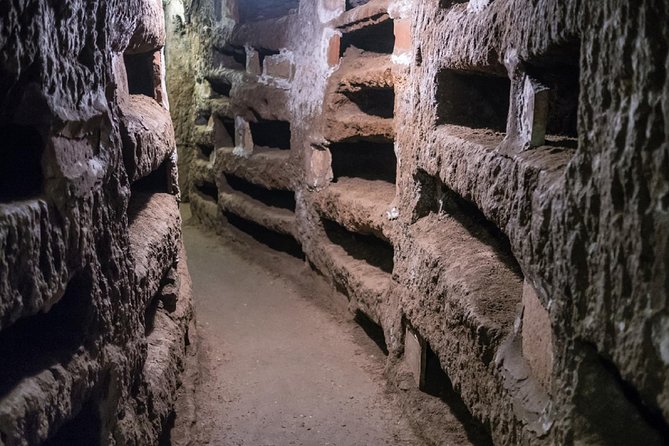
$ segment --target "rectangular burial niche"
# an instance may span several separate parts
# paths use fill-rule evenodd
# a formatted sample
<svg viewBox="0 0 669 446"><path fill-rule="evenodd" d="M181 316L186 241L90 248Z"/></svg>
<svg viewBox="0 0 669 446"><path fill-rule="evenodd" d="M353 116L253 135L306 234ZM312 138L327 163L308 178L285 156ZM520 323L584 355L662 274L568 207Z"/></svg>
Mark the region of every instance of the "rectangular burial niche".
<svg viewBox="0 0 669 446"><path fill-rule="evenodd" d="M291 127L290 122L278 120L266 120L262 119L255 122L250 122L250 129L254 145L258 147L263 147L284 150L290 150L291 146Z"/></svg>
<svg viewBox="0 0 669 446"><path fill-rule="evenodd" d="M424 379L421 390L430 395L439 398L447 405L451 412L463 425L472 444L484 446L492 446L493 444L491 437L483 424L473 416L459 395L455 390L449 377L443 369L438 357L427 342L424 342L425 350L425 370L423 371Z"/></svg>
<svg viewBox="0 0 669 446"><path fill-rule="evenodd" d="M414 176L414 181L419 185L420 197L414 211L414 222L432 213L448 215L456 220L475 238L493 248L498 258L508 266L518 277L524 278L520 266L512 252L510 240L494 223L487 219L474 203L465 199L452 190L437 177L431 175L420 169Z"/></svg>
<svg viewBox="0 0 669 446"><path fill-rule="evenodd" d="M367 335L379 348L384 355L388 356L389 353L385 339L383 328L366 315L363 311L357 310L355 314L354 320L362 329Z"/></svg>
<svg viewBox="0 0 669 446"><path fill-rule="evenodd" d="M368 235L352 232L332 220L322 218L321 221L327 237L332 243L337 245L344 249L348 255L357 260L363 261L372 266L388 274L391 274L394 266L394 248L390 243L373 235Z"/></svg>
<svg viewBox="0 0 669 446"><path fill-rule="evenodd" d="M0 335L0 399L6 395L25 378L33 376L58 364L67 364L84 344L94 317L92 298L91 278L82 273L70 280L62 297L51 308L37 314L23 318L3 330Z"/></svg>
<svg viewBox="0 0 669 446"><path fill-rule="evenodd" d="M394 109L395 93L392 87L383 88L363 86L359 86L356 91L343 91L342 93L350 100L357 105L361 112L370 115L377 116L383 118L392 118L394 115Z"/></svg>
<svg viewBox="0 0 669 446"><path fill-rule="evenodd" d="M263 72L264 70L264 62L266 57L272 56L280 54L280 50L273 50L265 48L256 48L259 57L260 71Z"/></svg>
<svg viewBox="0 0 669 446"><path fill-rule="evenodd" d="M347 50L352 47L365 52L384 54L393 54L395 44L394 25L392 18L377 23L368 25L364 27L349 31L343 31L340 44L340 57L344 56Z"/></svg>
<svg viewBox="0 0 669 446"><path fill-rule="evenodd" d="M242 46L228 44L222 47L214 47L213 56L213 66L226 68L241 71L246 71L246 59L247 61L246 49Z"/></svg>
<svg viewBox="0 0 669 446"><path fill-rule="evenodd" d="M124 59L127 77L129 93L132 95L143 95L156 99L156 94L155 90L156 88L155 80L156 72L154 66L154 60L155 52L148 52L137 54L128 54L124 55Z"/></svg>
<svg viewBox="0 0 669 446"><path fill-rule="evenodd" d="M197 193L203 198L209 201L218 202L218 188L215 183L207 181L199 181L194 183L194 188Z"/></svg>
<svg viewBox="0 0 669 446"><path fill-rule="evenodd" d="M98 406L94 400L89 400L80 410L77 415L62 426L53 437L44 442L41 446L61 446L84 445L96 445L101 444L101 440L102 424Z"/></svg>
<svg viewBox="0 0 669 446"><path fill-rule="evenodd" d="M8 124L0 126L0 174L0 203L5 203L37 197L43 193L43 176L41 162L44 145L42 137L35 127Z"/></svg>
<svg viewBox="0 0 669 446"><path fill-rule="evenodd" d="M131 186L131 194L128 209L128 220L131 224L137 215L146 205L153 194L158 193L169 193L170 173L171 160L167 157L156 170L134 182Z"/></svg>
<svg viewBox="0 0 669 446"><path fill-rule="evenodd" d="M206 80L208 81L211 89L211 93L210 98L214 99L224 97L229 97L232 89L232 84L229 80L219 77L208 77Z"/></svg>
<svg viewBox="0 0 669 446"><path fill-rule="evenodd" d="M506 131L510 100L510 80L506 77L486 73L441 69L437 76L437 125L451 124L476 129L488 129L504 133Z"/></svg>
<svg viewBox="0 0 669 446"><path fill-rule="evenodd" d="M344 177L358 178L388 182L394 184L396 180L397 161L394 149L394 141L379 139L354 139L333 143L328 146L332 157L332 168L335 182Z"/></svg>
<svg viewBox="0 0 669 446"><path fill-rule="evenodd" d="M296 206L295 193L289 190L269 189L249 182L242 178L229 174L225 174L226 183L232 191L241 193L268 206L278 208L285 209L295 213Z"/></svg>
<svg viewBox="0 0 669 446"><path fill-rule="evenodd" d="M213 121L214 129L214 145L216 148L223 147L235 147L235 142L234 136L235 134L235 124L234 119L226 117L215 116Z"/></svg>
<svg viewBox="0 0 669 446"><path fill-rule="evenodd" d="M260 243L276 251L283 252L304 261L305 257L300 244L292 237L288 235L275 232L268 229L254 222L238 216L228 211L224 211L223 215L232 226L248 235Z"/></svg>
<svg viewBox="0 0 669 446"><path fill-rule="evenodd" d="M551 47L544 53L538 56L529 58L525 65L528 74L548 88L548 119L546 125L546 145L553 145L568 146L568 148L576 148L578 134L577 129L580 88L580 40L572 39L571 41Z"/></svg>

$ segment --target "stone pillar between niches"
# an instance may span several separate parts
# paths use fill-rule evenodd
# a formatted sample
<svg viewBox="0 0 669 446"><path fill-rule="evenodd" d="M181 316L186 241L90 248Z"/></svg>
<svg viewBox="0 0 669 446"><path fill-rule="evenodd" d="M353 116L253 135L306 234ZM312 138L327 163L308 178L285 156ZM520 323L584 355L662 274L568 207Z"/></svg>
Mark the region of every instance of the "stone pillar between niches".
<svg viewBox="0 0 669 446"><path fill-rule="evenodd" d="M426 383L426 345L424 340L407 324L405 329L404 360L405 364L413 376L417 386L421 390L425 389Z"/></svg>
<svg viewBox="0 0 669 446"><path fill-rule="evenodd" d="M522 298L523 308L522 337L522 348L523 356L528 362L535 377L548 393L551 389L553 366L553 342L551 322L549 314L540 301L534 288L526 279L523 288L523 294Z"/></svg>

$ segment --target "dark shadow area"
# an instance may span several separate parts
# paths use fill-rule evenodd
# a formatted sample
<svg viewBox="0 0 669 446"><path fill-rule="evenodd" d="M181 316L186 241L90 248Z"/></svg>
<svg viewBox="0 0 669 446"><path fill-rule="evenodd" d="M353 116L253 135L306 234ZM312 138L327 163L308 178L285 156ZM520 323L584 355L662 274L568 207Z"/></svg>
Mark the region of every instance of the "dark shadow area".
<svg viewBox="0 0 669 446"><path fill-rule="evenodd" d="M443 69L437 74L437 125L449 124L478 129L489 129L500 132L506 132L510 100L510 82L508 78L489 74Z"/></svg>
<svg viewBox="0 0 669 446"><path fill-rule="evenodd" d="M363 113L384 118L392 118L394 115L394 106L395 94L393 88L368 88L363 87L358 91L354 92L348 91L342 93L357 106Z"/></svg>
<svg viewBox="0 0 669 446"><path fill-rule="evenodd" d="M195 190L204 198L211 201L218 202L218 189L216 184L210 182L202 181L204 182L199 182L194 185Z"/></svg>
<svg viewBox="0 0 669 446"><path fill-rule="evenodd" d="M61 446L88 445L92 446L102 444L101 434L102 426L99 410L94 400L89 400L81 409L77 415L62 426L58 431L55 436L43 443L43 446Z"/></svg>
<svg viewBox="0 0 669 446"><path fill-rule="evenodd" d="M221 67L241 71L246 71L246 61L247 57L245 47L228 44L222 47L215 47L213 57L213 67Z"/></svg>
<svg viewBox="0 0 669 446"><path fill-rule="evenodd" d="M452 414L458 419L465 429L469 440L474 444L478 446L492 446L493 444L491 437L483 424L472 415L458 393L454 389L451 380L442 368L439 358L426 343L425 387L422 390L426 393L441 399L449 408Z"/></svg>
<svg viewBox="0 0 669 446"><path fill-rule="evenodd" d="M175 425L177 416L176 412L172 411L169 415L163 428L163 430L158 440L157 446L173 446L171 435Z"/></svg>
<svg viewBox="0 0 669 446"><path fill-rule="evenodd" d="M93 319L92 291L90 278L78 275L70 281L61 299L49 311L20 319L0 333L0 397L7 395L22 379L33 376L58 364L67 364L89 337L88 331Z"/></svg>
<svg viewBox="0 0 669 446"><path fill-rule="evenodd" d="M381 142L375 142L364 140L360 140L331 143L329 147L332 157L332 167L335 183L339 178L346 177L385 181L394 184L396 180L397 161L393 141Z"/></svg>
<svg viewBox="0 0 669 446"><path fill-rule="evenodd" d="M235 124L233 119L229 118L214 116L214 144L216 148L223 147L235 147Z"/></svg>
<svg viewBox="0 0 669 446"><path fill-rule="evenodd" d="M420 169L414 176L414 181L419 185L420 197L414 212L414 222L432 213L448 215L458 221L473 237L492 248L499 259L521 278L523 277L521 268L512 252L510 240L494 223L487 219L478 207L472 202L463 198L452 190L438 178L428 174Z"/></svg>
<svg viewBox="0 0 669 446"><path fill-rule="evenodd" d="M356 311L354 320L363 330L367 335L380 349L387 357L389 353L385 339L383 328L372 320L365 314L361 310Z"/></svg>
<svg viewBox="0 0 669 446"><path fill-rule="evenodd" d="M200 158L206 160L210 160L211 155L214 151L214 147L213 145L205 144L197 144L198 153Z"/></svg>
<svg viewBox="0 0 669 446"><path fill-rule="evenodd" d="M630 382L625 380L614 363L598 351L595 345L587 342L579 342L576 349L582 358L578 372L578 384L575 394L575 403L580 420L578 424L577 439L589 435L601 444L634 445L669 444L669 425L656 405L648 402Z"/></svg>
<svg viewBox="0 0 669 446"><path fill-rule="evenodd" d="M261 72L264 70L264 66L265 58L271 56L277 55L281 53L280 52L279 50L273 50L265 48L257 48L256 50L258 51L260 68Z"/></svg>
<svg viewBox="0 0 669 446"><path fill-rule="evenodd" d="M254 222L242 218L229 212L222 213L231 225L241 231L247 234L260 243L267 246L273 250L283 252L299 259L303 260L305 257L300 244L295 239L290 236L272 231Z"/></svg>
<svg viewBox="0 0 669 446"><path fill-rule="evenodd" d="M567 43L551 47L543 54L529 59L525 64L528 73L542 84L549 88L549 112L546 132L548 140L551 135L577 138L578 110L580 90L580 40L573 40Z"/></svg>
<svg viewBox="0 0 669 446"><path fill-rule="evenodd" d="M239 177L229 174L225 174L226 181L229 187L234 191L239 192L252 198L268 206L289 210L295 213L296 204L294 192L289 190L267 189L261 186L249 182Z"/></svg>
<svg viewBox="0 0 669 446"><path fill-rule="evenodd" d="M347 254L355 259L363 261L391 275L394 265L394 249L391 244L372 235L366 235L352 232L337 223L327 219L322 219L322 223L326 234L329 240L333 243L343 248Z"/></svg>
<svg viewBox="0 0 669 446"><path fill-rule="evenodd" d="M289 121L269 120L260 120L256 122L250 122L250 128L254 145L262 147L274 148L284 150L290 150L291 146L291 127Z"/></svg>
<svg viewBox="0 0 669 446"><path fill-rule="evenodd" d="M37 130L29 126L9 125L0 126L0 203L4 203L39 196L43 191L43 177L41 163L44 144L40 135Z"/></svg>
<svg viewBox="0 0 669 446"><path fill-rule="evenodd" d="M457 4L468 3L469 0L440 0L439 4L441 8L449 8L452 6Z"/></svg>
<svg viewBox="0 0 669 446"><path fill-rule="evenodd" d="M146 193L169 193L170 170L169 165L170 161L167 157L159 166L159 167L146 176L141 178L133 183L131 187L131 193L133 194L137 192Z"/></svg>
<svg viewBox="0 0 669 446"><path fill-rule="evenodd" d="M212 93L210 98L230 97L232 87L232 83L224 79L218 78L209 78L206 80L210 83Z"/></svg>
<svg viewBox="0 0 669 446"><path fill-rule="evenodd" d="M144 95L155 99L155 76L157 75L154 70L154 52L149 52L140 54L124 55L125 66L127 75L129 93L133 95Z"/></svg>
<svg viewBox="0 0 669 446"><path fill-rule="evenodd" d="M340 57L344 56L347 49L353 47L366 52L385 54L392 54L395 44L394 25L393 20L388 19L378 23L369 25L361 28L343 33L340 44Z"/></svg>

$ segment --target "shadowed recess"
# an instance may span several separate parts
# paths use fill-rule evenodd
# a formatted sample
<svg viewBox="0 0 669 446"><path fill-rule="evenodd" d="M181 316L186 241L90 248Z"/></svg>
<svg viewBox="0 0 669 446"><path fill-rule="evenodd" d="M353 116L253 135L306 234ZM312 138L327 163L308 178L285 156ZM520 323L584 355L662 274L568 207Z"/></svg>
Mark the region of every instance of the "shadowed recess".
<svg viewBox="0 0 669 446"><path fill-rule="evenodd" d="M39 196L43 189L43 177L41 163L44 143L37 130L28 126L6 125L0 127L0 203L15 201Z"/></svg>
<svg viewBox="0 0 669 446"><path fill-rule="evenodd" d="M254 222L245 219L230 212L223 212L225 217L231 225L250 236L260 243L276 251L283 252L300 259L304 259L304 254L300 245L294 238L288 235L277 233L266 228Z"/></svg>
<svg viewBox="0 0 669 446"><path fill-rule="evenodd" d="M247 181L239 177L229 174L225 174L225 178L228 186L234 191L244 194L268 206L289 210L294 212L296 207L295 195L294 192L288 190L270 189L261 186Z"/></svg>
<svg viewBox="0 0 669 446"><path fill-rule="evenodd" d="M335 222L327 219L322 219L323 227L328 238L331 242L343 248L347 254L357 260L361 260L374 267L388 274L392 273L394 265L394 249L391 244L373 235L366 235L352 232Z"/></svg>

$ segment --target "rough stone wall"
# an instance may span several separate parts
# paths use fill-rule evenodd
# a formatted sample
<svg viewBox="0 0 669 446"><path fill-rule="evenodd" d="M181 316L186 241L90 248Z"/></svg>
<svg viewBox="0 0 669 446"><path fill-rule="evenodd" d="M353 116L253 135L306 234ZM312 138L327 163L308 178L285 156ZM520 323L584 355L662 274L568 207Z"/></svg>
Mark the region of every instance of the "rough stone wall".
<svg viewBox="0 0 669 446"><path fill-rule="evenodd" d="M351 311L360 312L382 327L389 352L388 375L399 377L413 369L418 384L429 387L435 360L474 419L480 421L496 444L661 444L669 438L668 272L669 196L669 106L667 5L660 1L643 0L638 2L557 0L386 1L302 0L296 10L286 0L283 15L265 20L241 18L240 2L200 3L189 31L198 43L195 106L191 118L193 141L188 170L193 214L214 228L234 226L273 246L302 256L349 298ZM281 2L267 2L267 17L274 16ZM412 354L403 357L408 332Z"/></svg>
<svg viewBox="0 0 669 446"><path fill-rule="evenodd" d="M156 444L170 420L192 314L189 278L181 238L174 134L167 106L162 72L165 37L162 5L159 0L96 0L57 2L32 0L0 4L0 273L0 445L84 445L103 444L134 445Z"/></svg>

